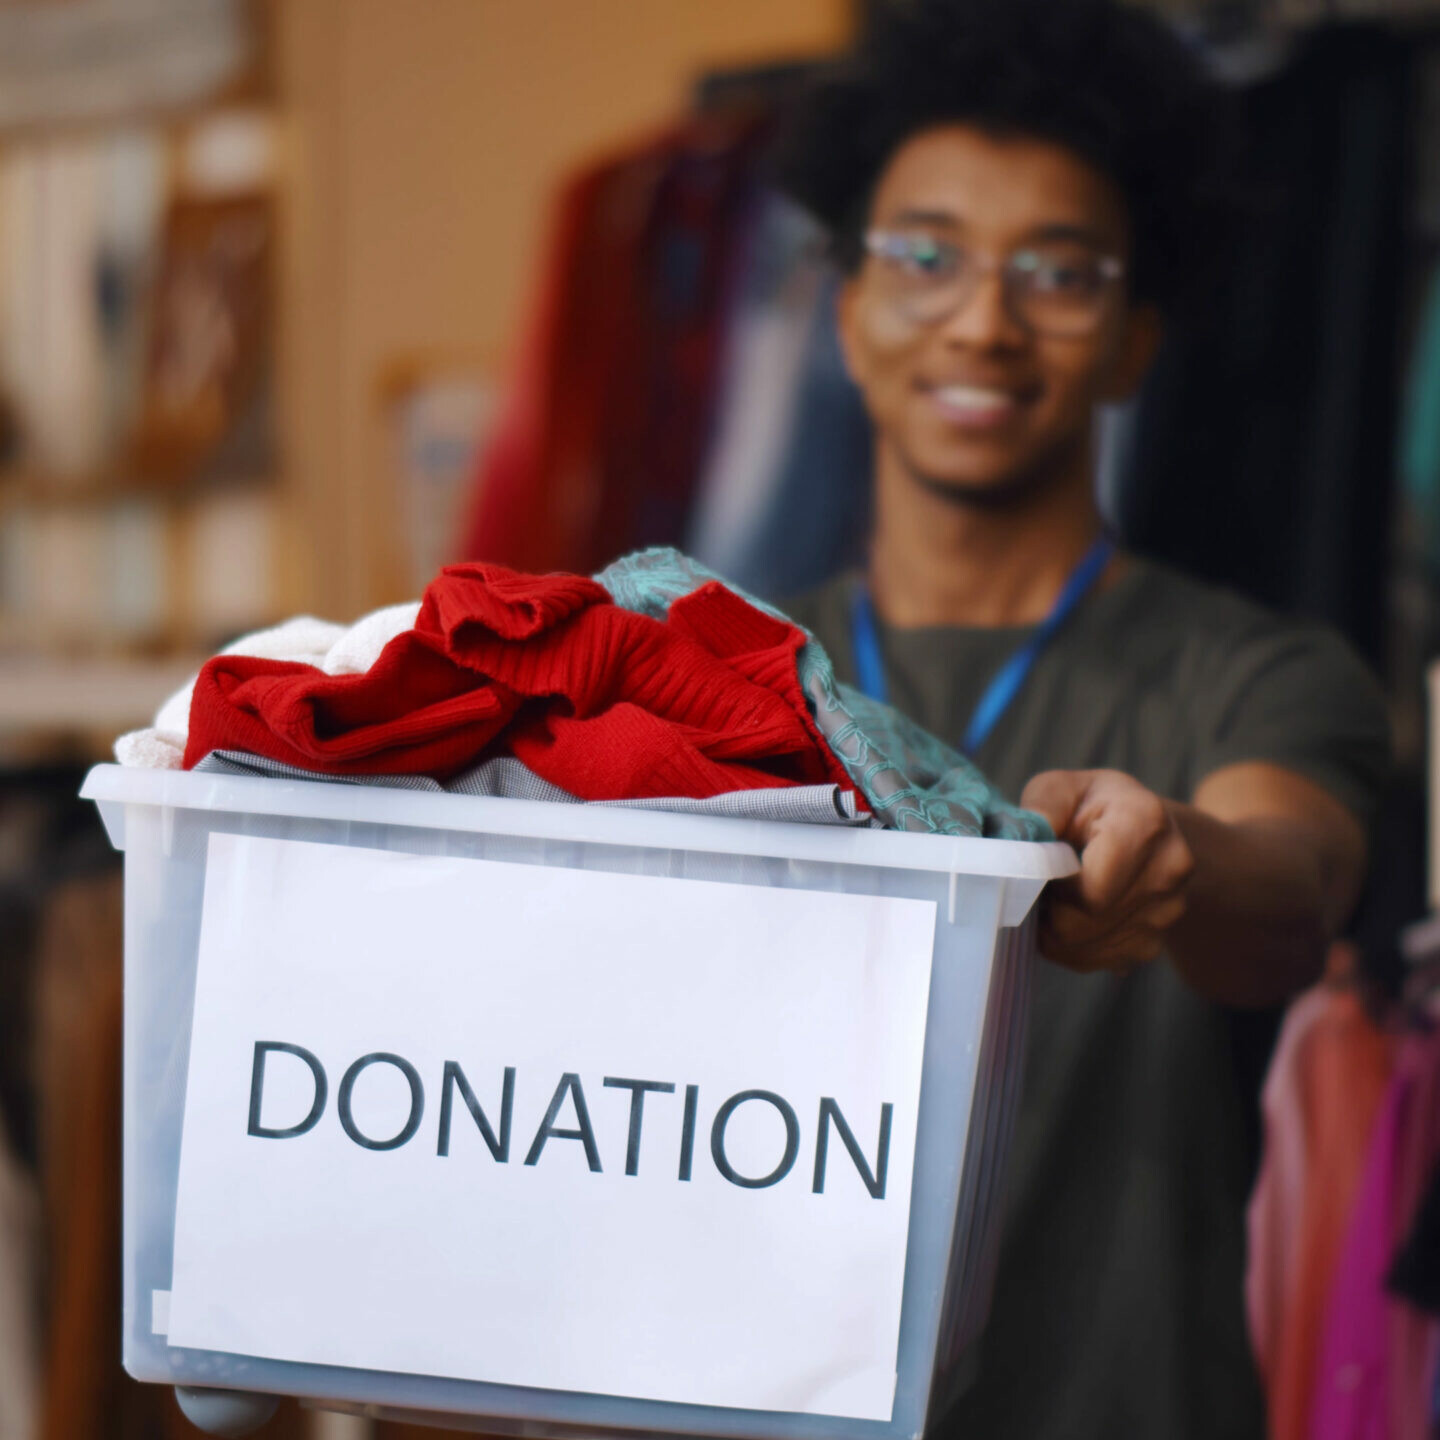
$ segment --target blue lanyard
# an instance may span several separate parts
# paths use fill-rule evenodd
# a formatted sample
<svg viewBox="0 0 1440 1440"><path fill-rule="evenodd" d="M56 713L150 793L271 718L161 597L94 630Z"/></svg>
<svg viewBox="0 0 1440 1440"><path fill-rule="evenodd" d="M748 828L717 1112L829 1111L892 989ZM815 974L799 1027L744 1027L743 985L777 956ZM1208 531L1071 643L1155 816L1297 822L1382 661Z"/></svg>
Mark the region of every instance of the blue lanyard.
<svg viewBox="0 0 1440 1440"><path fill-rule="evenodd" d="M1069 576L1052 609L1027 642L1014 652L990 681L976 706L962 741L962 750L968 756L975 756L1022 687L1042 651L1101 576L1114 552L1113 542L1104 535L1094 543ZM875 608L867 585L856 586L851 603L852 644L858 685L871 698L885 704L889 695L883 666Z"/></svg>

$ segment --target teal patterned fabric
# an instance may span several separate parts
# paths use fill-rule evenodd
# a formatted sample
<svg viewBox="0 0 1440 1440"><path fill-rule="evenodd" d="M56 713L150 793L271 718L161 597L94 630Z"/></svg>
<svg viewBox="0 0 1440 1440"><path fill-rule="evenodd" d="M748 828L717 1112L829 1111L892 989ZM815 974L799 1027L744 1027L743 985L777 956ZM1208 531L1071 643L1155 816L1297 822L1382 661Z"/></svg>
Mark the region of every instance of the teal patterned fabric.
<svg viewBox="0 0 1440 1440"><path fill-rule="evenodd" d="M807 642L798 655L799 679L821 733L886 828L948 835L1042 841L1055 838L1046 819L1008 803L969 760L891 708L836 680L833 666L825 650L807 632ZM671 548L656 548L635 553L612 564L595 577L620 606L663 620L673 602L705 584L717 580L769 615L789 621L782 612L734 586L699 563Z"/></svg>

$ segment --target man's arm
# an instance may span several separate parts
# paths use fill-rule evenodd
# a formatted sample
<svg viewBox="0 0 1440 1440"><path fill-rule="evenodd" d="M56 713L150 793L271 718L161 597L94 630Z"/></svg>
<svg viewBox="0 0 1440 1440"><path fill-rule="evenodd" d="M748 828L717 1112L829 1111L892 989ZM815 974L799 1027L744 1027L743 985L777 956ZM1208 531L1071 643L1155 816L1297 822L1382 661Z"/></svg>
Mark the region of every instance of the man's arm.
<svg viewBox="0 0 1440 1440"><path fill-rule="evenodd" d="M1350 914L1364 875L1366 848L1363 826L1347 808L1314 782L1272 763L1250 762L1223 767L1203 780L1189 805L1162 799L1117 771L1055 771L1034 777L1021 802L1047 816L1058 835L1081 852L1082 872L1051 890L1042 927L1041 950L1048 958L1078 971L1129 970L1168 951L1188 983L1209 998L1235 1005L1265 1005L1280 1002L1319 976L1327 944Z"/></svg>

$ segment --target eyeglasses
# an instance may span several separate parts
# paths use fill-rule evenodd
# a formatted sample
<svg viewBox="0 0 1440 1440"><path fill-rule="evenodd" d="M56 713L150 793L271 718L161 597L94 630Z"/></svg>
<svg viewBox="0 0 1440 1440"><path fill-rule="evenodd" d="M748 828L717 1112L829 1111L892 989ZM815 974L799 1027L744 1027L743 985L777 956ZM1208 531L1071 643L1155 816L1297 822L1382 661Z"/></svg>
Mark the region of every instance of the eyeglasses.
<svg viewBox="0 0 1440 1440"><path fill-rule="evenodd" d="M954 316L973 296L982 278L996 271L1001 275L1003 300L1010 318L1033 334L1075 339L1094 333L1105 317L1116 286L1125 274L1124 262L1113 256L1097 254L1078 241L1042 241L999 258L980 254L922 231L872 230L865 235L865 249L878 263L876 273L884 298L905 320L918 325L936 325Z"/></svg>

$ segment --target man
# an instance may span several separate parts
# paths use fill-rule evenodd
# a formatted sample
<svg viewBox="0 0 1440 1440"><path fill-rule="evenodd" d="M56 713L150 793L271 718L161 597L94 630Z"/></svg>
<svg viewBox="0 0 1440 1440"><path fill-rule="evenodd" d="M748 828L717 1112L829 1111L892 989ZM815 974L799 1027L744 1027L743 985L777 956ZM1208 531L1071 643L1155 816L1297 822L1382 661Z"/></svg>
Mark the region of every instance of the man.
<svg viewBox="0 0 1440 1440"><path fill-rule="evenodd" d="M842 347L876 429L875 526L870 564L788 608L830 650L842 678L880 692L935 733L968 747L992 781L1047 817L1081 855L1081 874L1049 896L994 1306L971 1386L938 1428L958 1440L1261 1435L1264 1415L1242 1318L1244 1119L1221 1006L1275 1005L1318 976L1326 946L1352 910L1365 866L1367 821L1388 759L1386 713L1372 680L1337 638L1107 547L1092 494L1095 408L1136 392L1186 273L1186 239L1201 233L1197 168L1206 146L1206 90L1188 53L1157 21L1103 0L924 0L890 12L853 68L816 98L791 158L791 189L830 225L847 275L839 308Z"/></svg>

